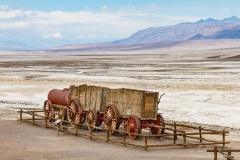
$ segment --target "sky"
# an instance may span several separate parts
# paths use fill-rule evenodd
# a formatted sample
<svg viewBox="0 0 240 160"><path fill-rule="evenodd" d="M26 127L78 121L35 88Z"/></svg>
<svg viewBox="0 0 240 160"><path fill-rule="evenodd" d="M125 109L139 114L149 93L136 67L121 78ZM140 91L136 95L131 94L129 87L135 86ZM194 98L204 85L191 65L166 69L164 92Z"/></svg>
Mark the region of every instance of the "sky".
<svg viewBox="0 0 240 160"><path fill-rule="evenodd" d="M201 19L213 18L217 19L221 19L233 16L240 17L240 12L239 8L240 4L240 0L154 0L0 0L0 42L13 42L25 44L26 46L38 49L71 44L100 43L109 42L125 38L140 30L152 27L157 27L171 25L186 22L195 22Z"/></svg>

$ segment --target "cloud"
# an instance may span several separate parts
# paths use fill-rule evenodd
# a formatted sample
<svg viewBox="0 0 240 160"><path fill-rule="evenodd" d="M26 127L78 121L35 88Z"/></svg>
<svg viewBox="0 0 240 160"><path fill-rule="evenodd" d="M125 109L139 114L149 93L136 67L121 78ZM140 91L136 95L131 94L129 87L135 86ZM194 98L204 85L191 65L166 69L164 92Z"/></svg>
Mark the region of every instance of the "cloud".
<svg viewBox="0 0 240 160"><path fill-rule="evenodd" d="M43 39L47 39L51 38L60 39L64 38L64 36L62 36L61 32L56 32L54 33L50 33L42 36Z"/></svg>
<svg viewBox="0 0 240 160"><path fill-rule="evenodd" d="M9 9L9 6L7 5L0 5L0 11L5 11Z"/></svg>
<svg viewBox="0 0 240 160"><path fill-rule="evenodd" d="M81 35L81 34L77 36L77 39L104 39L108 37L107 35L95 34Z"/></svg>
<svg viewBox="0 0 240 160"><path fill-rule="evenodd" d="M103 6L102 9L103 10L107 10L109 8L107 6Z"/></svg>
<svg viewBox="0 0 240 160"><path fill-rule="evenodd" d="M145 5L144 8L146 10L150 11L154 11L159 9L159 6L155 4L147 4L149 5Z"/></svg>
<svg viewBox="0 0 240 160"><path fill-rule="evenodd" d="M139 8L132 6L123 6L118 8L118 9L107 6L102 6L99 11L81 10L83 11L70 12L58 10L48 12L27 10L13 10L8 5L0 5L0 32L7 33L12 39L22 41L23 39L32 43L32 40L39 42L44 41L47 45L51 45L53 39L62 39L56 42L63 43L90 43L106 42L126 38L137 31L149 27L156 27L166 25L170 25L182 22L198 20L193 17L175 16L164 15L157 12L159 6L152 4ZM154 11L153 12L149 11L146 12L146 9ZM15 33L19 33L17 38Z"/></svg>

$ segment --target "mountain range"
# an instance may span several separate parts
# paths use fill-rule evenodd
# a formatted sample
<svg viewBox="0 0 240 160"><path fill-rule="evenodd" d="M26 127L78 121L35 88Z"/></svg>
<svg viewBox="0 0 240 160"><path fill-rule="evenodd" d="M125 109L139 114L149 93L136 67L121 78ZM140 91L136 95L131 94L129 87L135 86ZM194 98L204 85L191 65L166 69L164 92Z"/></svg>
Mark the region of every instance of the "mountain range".
<svg viewBox="0 0 240 160"><path fill-rule="evenodd" d="M202 19L194 23L181 23L176 25L160 27L154 27L141 30L135 33L129 37L128 38L112 42L114 44L134 44L147 43L162 42L183 41L187 40L210 39L236 39L240 38L240 19L235 16L228 18L224 18L223 20L219 20L211 18L209 18L205 20Z"/></svg>
<svg viewBox="0 0 240 160"><path fill-rule="evenodd" d="M145 29L138 31L130 36L130 37L112 42L105 43L101 44L86 44L72 45L58 46L48 50L95 50L93 51L100 50L130 50L128 49L134 50L154 47L154 48L159 47L163 47L175 45L179 44L185 41L199 40L212 39L240 39L240 18L235 16L231 16L233 17L225 18L221 20L210 18L206 19L202 19L196 22L192 23L188 22L175 25L158 27L153 27ZM34 49L34 48L23 43L19 42L4 41L0 41L0 49L5 50L13 50Z"/></svg>
<svg viewBox="0 0 240 160"><path fill-rule="evenodd" d="M55 47L49 50L92 50L96 51L97 50L134 50L156 48L165 47L169 46L178 45L185 41L199 40L220 39L240 39L240 18L236 17L237 16L234 16L220 20L211 18L205 19L207 20L202 19L196 22L192 23L188 22L175 25L158 27L153 27L145 29L138 31L127 38L112 42L108 43L100 44L91 44L67 45L63 46Z"/></svg>

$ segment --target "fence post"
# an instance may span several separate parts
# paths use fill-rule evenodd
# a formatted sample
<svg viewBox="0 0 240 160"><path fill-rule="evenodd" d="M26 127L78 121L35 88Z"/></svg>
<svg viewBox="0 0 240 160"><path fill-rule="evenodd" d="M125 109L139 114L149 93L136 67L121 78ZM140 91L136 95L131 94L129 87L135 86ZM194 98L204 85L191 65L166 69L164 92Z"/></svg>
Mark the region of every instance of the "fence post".
<svg viewBox="0 0 240 160"><path fill-rule="evenodd" d="M124 131L124 146L126 146L126 133Z"/></svg>
<svg viewBox="0 0 240 160"><path fill-rule="evenodd" d="M183 136L184 144L184 148L186 148L186 131L183 131Z"/></svg>
<svg viewBox="0 0 240 160"><path fill-rule="evenodd" d="M174 135L175 133L174 138L174 145L176 143L177 137L176 132L177 134L177 125L175 121L174 124Z"/></svg>
<svg viewBox="0 0 240 160"><path fill-rule="evenodd" d="M75 124L75 132L74 136L77 136L78 130L78 124Z"/></svg>
<svg viewBox="0 0 240 160"><path fill-rule="evenodd" d="M148 147L147 140L147 135L143 136L145 137L145 149L146 151Z"/></svg>
<svg viewBox="0 0 240 160"><path fill-rule="evenodd" d="M47 123L48 118L45 113L45 127L48 128Z"/></svg>
<svg viewBox="0 0 240 160"><path fill-rule="evenodd" d="M22 122L22 109L20 109L20 122Z"/></svg>
<svg viewBox="0 0 240 160"><path fill-rule="evenodd" d="M91 124L90 136L91 141L92 140L93 130L93 126Z"/></svg>
<svg viewBox="0 0 240 160"><path fill-rule="evenodd" d="M174 144L176 144L177 137L176 133L177 135L176 130L173 131L174 135Z"/></svg>
<svg viewBox="0 0 240 160"><path fill-rule="evenodd" d="M199 130L200 142L202 142L202 136L201 132L202 130L201 126L199 126Z"/></svg>
<svg viewBox="0 0 240 160"><path fill-rule="evenodd" d="M217 160L217 153L218 151L216 145L214 148L214 160Z"/></svg>
<svg viewBox="0 0 240 160"><path fill-rule="evenodd" d="M228 151L227 158L227 160L232 160L231 155L231 151Z"/></svg>
<svg viewBox="0 0 240 160"><path fill-rule="evenodd" d="M223 144L222 148L225 148L225 129L223 129L222 138Z"/></svg>
<svg viewBox="0 0 240 160"><path fill-rule="evenodd" d="M109 132L109 127L107 127L107 134L106 141L108 144L109 140L109 134L110 130Z"/></svg>
<svg viewBox="0 0 240 160"><path fill-rule="evenodd" d="M35 112L34 111L30 113L32 113L32 121L34 125L35 123L35 114L34 116Z"/></svg>

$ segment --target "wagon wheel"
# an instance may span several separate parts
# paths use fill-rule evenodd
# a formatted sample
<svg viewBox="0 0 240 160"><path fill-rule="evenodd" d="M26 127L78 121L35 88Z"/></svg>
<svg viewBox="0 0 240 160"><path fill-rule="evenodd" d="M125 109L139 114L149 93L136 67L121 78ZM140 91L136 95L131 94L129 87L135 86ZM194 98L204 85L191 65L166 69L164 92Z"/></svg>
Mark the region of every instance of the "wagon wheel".
<svg viewBox="0 0 240 160"><path fill-rule="evenodd" d="M157 115L157 119L158 120L154 121L154 125L162 127L165 127L165 122L162 116L161 115ZM157 135L165 133L164 132L164 128L161 128L151 127L151 132L154 136L155 133ZM158 138L162 137L160 136L156 137Z"/></svg>
<svg viewBox="0 0 240 160"><path fill-rule="evenodd" d="M51 122L53 121L50 117L53 115L50 113L53 107L52 108L52 104L50 100L46 100L44 103L43 109L44 111L45 116L46 116L48 121Z"/></svg>
<svg viewBox="0 0 240 160"><path fill-rule="evenodd" d="M49 116L49 120L50 122L54 122L55 120L55 115L57 115L56 111L54 107L50 107Z"/></svg>
<svg viewBox="0 0 240 160"><path fill-rule="evenodd" d="M76 124L83 124L85 121L85 115L83 113L83 109L79 101L77 100L75 100L71 102L71 104L71 105L73 105L77 107L76 109L76 113L75 120L74 120ZM76 104L72 104L72 103L74 103Z"/></svg>
<svg viewBox="0 0 240 160"><path fill-rule="evenodd" d="M98 124L98 116L96 111L94 110L89 110L86 116L86 121L87 125L95 126L99 125ZM88 129L91 130L92 128L92 127L89 126ZM95 129L93 128L93 132Z"/></svg>
<svg viewBox="0 0 240 160"><path fill-rule="evenodd" d="M67 110L64 108L58 108L57 112L58 118L59 119L66 120L67 118ZM64 124L64 122L61 122L61 124Z"/></svg>
<svg viewBox="0 0 240 160"><path fill-rule="evenodd" d="M114 105L108 105L105 110L104 113L104 119L105 127L110 129L110 134L112 134L113 135L117 133L117 132L113 130L118 130L120 125L120 117L117 107Z"/></svg>
<svg viewBox="0 0 240 160"><path fill-rule="evenodd" d="M141 134L141 124L139 118L136 116L130 116L127 120L127 130L129 133L129 137L132 139L136 139L140 136L131 134L132 133L137 134Z"/></svg>
<svg viewBox="0 0 240 160"><path fill-rule="evenodd" d="M63 108L59 108L58 111L57 115L58 113L58 118L61 119L66 120L67 116L67 110Z"/></svg>
<svg viewBox="0 0 240 160"><path fill-rule="evenodd" d="M77 107L76 103L71 103L67 109L67 118L69 122L73 123L75 120L76 113L77 111ZM75 126L73 124L70 125Z"/></svg>

